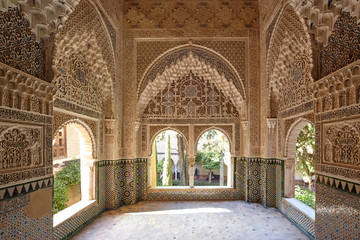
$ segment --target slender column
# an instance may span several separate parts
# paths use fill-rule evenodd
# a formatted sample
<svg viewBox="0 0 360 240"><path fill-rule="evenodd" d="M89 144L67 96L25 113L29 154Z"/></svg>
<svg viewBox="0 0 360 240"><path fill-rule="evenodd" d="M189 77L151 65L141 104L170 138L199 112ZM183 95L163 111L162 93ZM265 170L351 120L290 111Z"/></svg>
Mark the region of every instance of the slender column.
<svg viewBox="0 0 360 240"><path fill-rule="evenodd" d="M249 131L248 126L248 121L241 121L242 131L243 131L242 138L242 147L241 152L242 156L249 157L250 149L250 134L247 132Z"/></svg>
<svg viewBox="0 0 360 240"><path fill-rule="evenodd" d="M192 188L194 187L194 170L195 160L195 156L188 156L189 164L190 167L189 172L190 184L189 182L190 188Z"/></svg>
<svg viewBox="0 0 360 240"><path fill-rule="evenodd" d="M295 159L290 159L290 158L285 160L285 180L284 178L285 187L284 192L285 190L284 196L288 198L291 198L295 196L294 190L295 188Z"/></svg>
<svg viewBox="0 0 360 240"><path fill-rule="evenodd" d="M156 146L156 141L154 141L152 145L153 147L152 155L151 157L150 170L151 168L149 176L151 176L150 181L150 186L153 187L157 186L157 173L156 168L157 162L157 158L156 153L157 155Z"/></svg>
<svg viewBox="0 0 360 240"><path fill-rule="evenodd" d="M267 157L270 158L274 158L276 157L277 147L277 142L276 133L278 120L275 118L268 118L267 121L268 132L267 135Z"/></svg>
<svg viewBox="0 0 360 240"><path fill-rule="evenodd" d="M86 158L86 155L81 161L81 169L80 167L81 173L81 188L85 191L81 191L82 199L83 200L90 200L94 199L94 194L95 188L94 190L95 183L94 185L95 178L94 174L95 164L94 165L95 160L94 159Z"/></svg>
<svg viewBox="0 0 360 240"><path fill-rule="evenodd" d="M104 120L105 136L105 144L106 142L105 149L106 153L105 151L106 160L111 160L115 159L115 145L114 141L115 137L114 135L115 119L106 119Z"/></svg>
<svg viewBox="0 0 360 240"><path fill-rule="evenodd" d="M233 185L234 181L233 176L234 178L234 157L236 156L230 156L230 163L228 164L227 177L227 186L230 187L234 187Z"/></svg>
<svg viewBox="0 0 360 240"><path fill-rule="evenodd" d="M140 122L135 122L134 135L134 141L133 145L134 143L133 150L134 148L133 153L133 158L134 158L138 157L138 153L139 139L139 130L141 125Z"/></svg>
<svg viewBox="0 0 360 240"><path fill-rule="evenodd" d="M220 186L223 186L224 184L224 154L222 150L221 149L220 158Z"/></svg>

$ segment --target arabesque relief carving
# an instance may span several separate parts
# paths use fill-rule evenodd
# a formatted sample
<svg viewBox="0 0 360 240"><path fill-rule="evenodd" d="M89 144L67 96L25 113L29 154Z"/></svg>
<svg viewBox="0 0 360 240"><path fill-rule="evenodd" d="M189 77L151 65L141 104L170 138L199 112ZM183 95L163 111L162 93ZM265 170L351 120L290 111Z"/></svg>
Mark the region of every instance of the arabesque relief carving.
<svg viewBox="0 0 360 240"><path fill-rule="evenodd" d="M340 164L345 164L348 166L360 167L360 133L360 122L355 122L353 123L347 123L328 126L325 126L324 132L325 136L324 147L324 154L323 163Z"/></svg>
<svg viewBox="0 0 360 240"><path fill-rule="evenodd" d="M139 86L138 91L139 96L138 107L139 114L143 113L148 103L159 93L152 89L165 89L167 85L171 85L172 79L180 79L189 74L190 71L199 78L211 81L217 89L222 89L225 96L227 98L235 105L237 109L240 109L245 98L245 90L243 84L235 70L224 60L223 60L208 49L203 49L190 45L185 45L164 56L159 60L148 70ZM190 101L189 106L192 110L196 104ZM211 101L216 102L217 96L213 95L212 96L215 100ZM188 95L195 94L189 92ZM169 112L171 108L168 105ZM216 115L215 112L211 115ZM215 108L211 109L215 111ZM194 115L192 112L190 115Z"/></svg>
<svg viewBox="0 0 360 240"><path fill-rule="evenodd" d="M61 25L63 25L73 11L75 7L81 0L61 1L63 0L51 0L29 1L23 0L17 1L9 0L5 0L0 2L0 9L6 9L10 7L20 7L28 20L32 30L35 34L37 41L41 39L45 39L49 37L51 33L56 32Z"/></svg>
<svg viewBox="0 0 360 240"><path fill-rule="evenodd" d="M1 4L5 1L1 1L0 6L0 17L3 21L0 21L0 62L8 65L39 78L45 80L45 45L43 41L36 42L36 35L31 31L30 24L28 20L20 7L16 6L12 7L10 6L6 9L1 10Z"/></svg>
<svg viewBox="0 0 360 240"><path fill-rule="evenodd" d="M200 76L191 72L187 75L178 80L174 80L171 84L167 85L164 89L159 91L158 95L151 100L145 109L143 117L174 118L193 118L224 117L238 117L239 114L236 108L233 104L214 84Z"/></svg>
<svg viewBox="0 0 360 240"><path fill-rule="evenodd" d="M277 105L277 110L282 111L309 101L312 99L312 94L310 86L313 81L311 73L312 67L312 56L310 39L309 34L306 33L302 21L291 6L286 6L280 15L275 27L274 32L271 38L267 62L267 72L270 83L270 87L274 90L273 94L278 95L277 103L271 103ZM276 98L271 100L276 100Z"/></svg>
<svg viewBox="0 0 360 240"><path fill-rule="evenodd" d="M170 29L173 28L187 28L191 27L202 28L250 28L257 27L259 23L258 16L258 3L254 1L249 2L235 1L217 2L219 1L202 1L196 0L186 1L180 1L176 2L172 1L163 1L161 2L148 0L144 1L125 1L124 13L125 17L125 27L134 29L139 28L153 29L164 28Z"/></svg>
<svg viewBox="0 0 360 240"><path fill-rule="evenodd" d="M43 133L41 127L29 127L14 125L4 124L0 124L0 172L4 170L7 171L12 171L15 169L19 169L27 167L34 167L43 165L43 152L44 148L43 143Z"/></svg>
<svg viewBox="0 0 360 240"><path fill-rule="evenodd" d="M76 52L71 55L69 59L62 59L58 61L56 67L57 77L54 82L57 87L57 92L56 97L64 99L77 104L97 111L102 113L103 105L102 90L99 86L99 82L102 82L101 76L92 71L92 70L87 64L87 57L80 52Z"/></svg>
<svg viewBox="0 0 360 240"><path fill-rule="evenodd" d="M0 106L31 112L38 113L46 115L52 115L52 101L55 87L41 80L21 72L17 70L5 65L0 63Z"/></svg>

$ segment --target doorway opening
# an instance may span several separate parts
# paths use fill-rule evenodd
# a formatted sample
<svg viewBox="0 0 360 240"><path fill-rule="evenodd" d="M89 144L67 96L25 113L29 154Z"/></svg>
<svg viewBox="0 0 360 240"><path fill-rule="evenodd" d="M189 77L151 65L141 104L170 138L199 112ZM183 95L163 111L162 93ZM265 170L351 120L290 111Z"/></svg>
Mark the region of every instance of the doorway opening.
<svg viewBox="0 0 360 240"><path fill-rule="evenodd" d="M309 206L315 209L315 183L314 185L315 177L315 163L314 159L315 143L315 127L309 122L300 132L297 139L296 146L295 176L295 198L299 200Z"/></svg>
<svg viewBox="0 0 360 240"><path fill-rule="evenodd" d="M53 214L56 214L82 201L92 200L94 195L93 193L94 189L94 174L93 170L90 166L93 159L93 141L87 129L81 124L77 122L69 122L71 123L64 124L56 133L53 139L53 163L54 185L53 210Z"/></svg>

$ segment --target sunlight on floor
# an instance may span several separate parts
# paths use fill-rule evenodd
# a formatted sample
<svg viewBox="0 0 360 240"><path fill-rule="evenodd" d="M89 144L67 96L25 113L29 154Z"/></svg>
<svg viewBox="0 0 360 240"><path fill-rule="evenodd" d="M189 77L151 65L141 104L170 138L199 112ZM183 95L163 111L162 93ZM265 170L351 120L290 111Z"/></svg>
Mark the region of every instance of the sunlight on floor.
<svg viewBox="0 0 360 240"><path fill-rule="evenodd" d="M133 205L123 206L119 209L105 212L93 222L79 232L73 239L76 240L96 240L100 239L113 240L170 240L190 240L214 239L233 240L237 239L252 240L308 240L307 236L303 234L300 230L282 215L277 209L271 208L266 208L259 204L251 204L240 201L148 201L144 201Z"/></svg>
<svg viewBox="0 0 360 240"><path fill-rule="evenodd" d="M209 213L231 213L232 211L222 208L196 208L192 209L188 209L170 210L158 211L144 212L128 213L124 214L125 216L128 215L167 215L172 214L176 215L183 214L190 214Z"/></svg>

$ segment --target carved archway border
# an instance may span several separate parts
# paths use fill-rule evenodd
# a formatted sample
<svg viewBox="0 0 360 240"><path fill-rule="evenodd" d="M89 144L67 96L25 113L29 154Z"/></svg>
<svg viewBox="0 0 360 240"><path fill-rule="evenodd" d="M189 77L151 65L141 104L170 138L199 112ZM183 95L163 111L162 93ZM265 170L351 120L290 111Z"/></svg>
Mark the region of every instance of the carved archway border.
<svg viewBox="0 0 360 240"><path fill-rule="evenodd" d="M267 65L266 69L269 81L271 77L272 77L276 62L278 58L280 53L280 49L285 35L289 39L297 38L298 42L304 44L303 48L308 51L310 63L312 63L312 57L311 40L309 32L305 22L303 18L299 17L292 5L286 4L282 9L276 22L273 33L270 39L269 49L267 59ZM300 42L299 36L303 37Z"/></svg>
<svg viewBox="0 0 360 240"><path fill-rule="evenodd" d="M226 75L226 80L230 82L228 78L232 77L232 83L237 90L240 94L242 100L246 100L246 93L245 88L238 73L232 64L224 57L220 54L211 49L203 46L190 43L173 48L169 50L162 54L153 61L148 67L144 73L138 85L137 94L137 98L140 99L142 93L143 93L150 81L154 81L159 73L162 74L167 67L168 69L171 65L175 65L177 61L178 61L190 53L191 53L202 59L209 64L214 66L217 70L220 67L208 62L212 59L208 58L216 59L219 63L223 64L222 68L226 68L227 72L220 71L222 75ZM207 58L199 56L201 52L208 54Z"/></svg>
<svg viewBox="0 0 360 240"><path fill-rule="evenodd" d="M97 158L96 143L96 138L94 133L96 133L96 126L97 126L96 122L95 122L88 120L84 120L77 117L57 112L54 111L54 118L52 132L52 138L54 138L56 134L60 129L68 124L74 123L79 125L84 129L85 129L91 140L92 148L92 156L95 160Z"/></svg>
<svg viewBox="0 0 360 240"><path fill-rule="evenodd" d="M150 128L153 127L159 128L154 132L151 132L151 128L149 132L149 137L150 141L148 142L147 151L148 156L150 156L153 154L152 151L152 146L153 142L158 135L163 132L169 130L175 131L176 132L182 136L184 140L186 151L189 152L189 142L188 137L184 131L178 126L168 126L165 125L161 126L150 126ZM187 127L189 126L184 126ZM181 125L180 127L182 127Z"/></svg>
<svg viewBox="0 0 360 240"><path fill-rule="evenodd" d="M308 119L301 117L300 117L291 125L288 131L285 139L284 150L284 157L295 159L296 157L296 147L295 147L299 134L304 127L309 123L313 125L315 124Z"/></svg>
<svg viewBox="0 0 360 240"><path fill-rule="evenodd" d="M231 155L235 155L235 147L233 139L233 132L234 130L232 125L226 125L227 129L222 125L214 125L212 126L196 126L194 127L202 130L198 132L195 128L194 139L195 139L194 146L194 151L196 156L197 152L197 146L200 139L203 134L210 130L215 130L219 131L224 134L227 138L229 142L229 147L230 153Z"/></svg>
<svg viewBox="0 0 360 240"><path fill-rule="evenodd" d="M62 25L56 32L55 39L55 49L60 48L59 51L63 51L66 47L60 47L60 45L67 45L67 39L71 39L76 38L76 32L86 32L89 34L94 34L96 41L100 49L103 59L106 63L106 67L109 71L112 82L114 82L115 76L115 67L116 55L114 51L111 36L102 16L101 15L100 11L97 7L95 1L89 0L79 0L75 9ZM84 18L88 17L87 21L92 23L84 22ZM84 23L83 25L76 23L80 22ZM66 36L65 43L63 41ZM90 43L84 42L88 45ZM96 21L91 22L93 19Z"/></svg>

